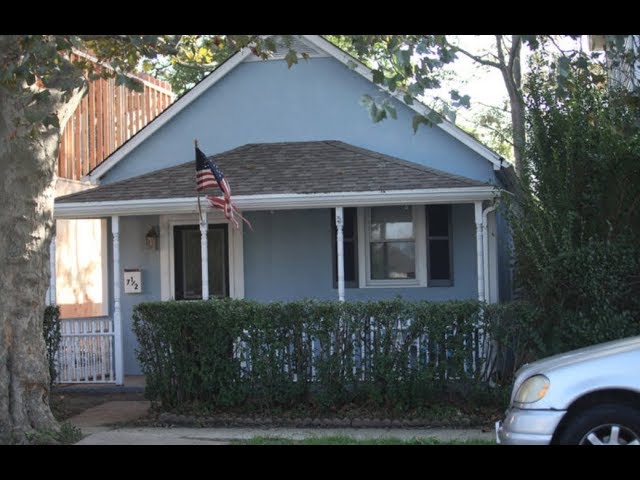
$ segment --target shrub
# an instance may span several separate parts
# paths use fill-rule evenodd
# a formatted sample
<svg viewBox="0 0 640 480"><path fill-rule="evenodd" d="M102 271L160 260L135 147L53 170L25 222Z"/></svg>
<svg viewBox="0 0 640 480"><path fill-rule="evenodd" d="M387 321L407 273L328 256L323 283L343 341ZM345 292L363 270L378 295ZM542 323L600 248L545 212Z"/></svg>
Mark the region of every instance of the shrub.
<svg viewBox="0 0 640 480"><path fill-rule="evenodd" d="M624 90L600 87L583 70L569 71L563 83L557 83L553 69L558 65L554 59L534 56L526 85L527 119L527 149L514 200L510 202L510 217L515 250L516 280L521 297L537 306L529 322L539 330L543 354L552 354L592 344L640 333L640 219L638 200L640 196L640 105Z"/></svg>
<svg viewBox="0 0 640 480"><path fill-rule="evenodd" d="M61 340L61 328L59 307L50 305L45 308L43 324L43 334L46 346L47 359L49 364L50 382L52 385L55 381L57 376L55 356L59 349Z"/></svg>
<svg viewBox="0 0 640 480"><path fill-rule="evenodd" d="M485 385L488 378L510 381L511 377L495 370L502 365L495 361L487 362L480 354L485 353L494 357L506 349L515 353L516 363L527 357L519 351L536 344L531 338L524 339L527 330L508 328L510 317L527 308L523 305L517 308L494 306L486 310L478 301L410 302L400 300L361 302L303 301L262 304L254 301L225 299L221 300L141 303L134 308L133 327L139 343L138 358L146 378L146 395L153 400L160 400L166 408L188 404L202 404L214 407L241 405L251 405L259 408L290 407L301 402L314 402L326 408L335 408L354 402L401 409L416 407L447 392L478 391L472 386ZM497 337L489 342L487 333Z"/></svg>

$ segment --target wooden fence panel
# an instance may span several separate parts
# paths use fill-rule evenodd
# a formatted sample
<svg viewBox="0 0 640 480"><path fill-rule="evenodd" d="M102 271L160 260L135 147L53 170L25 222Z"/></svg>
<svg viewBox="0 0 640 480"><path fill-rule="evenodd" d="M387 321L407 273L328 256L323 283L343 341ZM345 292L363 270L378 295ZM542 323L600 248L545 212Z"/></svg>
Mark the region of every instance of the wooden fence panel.
<svg viewBox="0 0 640 480"><path fill-rule="evenodd" d="M116 86L114 79L98 79L90 82L88 92L62 132L58 156L58 177L79 180L104 160L173 102L170 84L140 73L137 78L144 82L144 91L139 93L122 86Z"/></svg>

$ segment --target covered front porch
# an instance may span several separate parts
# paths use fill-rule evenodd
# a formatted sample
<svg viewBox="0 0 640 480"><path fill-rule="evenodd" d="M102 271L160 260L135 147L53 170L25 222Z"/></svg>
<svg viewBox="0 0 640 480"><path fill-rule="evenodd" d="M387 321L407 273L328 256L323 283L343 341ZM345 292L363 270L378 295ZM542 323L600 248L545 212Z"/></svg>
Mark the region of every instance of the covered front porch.
<svg viewBox="0 0 640 480"><path fill-rule="evenodd" d="M261 164L252 156L242 155L243 164L230 152L213 158L232 184L233 202L254 227L232 228L218 210L205 209L199 213L192 162L59 199L54 210L57 219L106 218L108 311L99 324L94 317L63 320L73 327L65 333L68 351L100 349L104 365L111 361L112 371L78 373L78 355L59 358L63 362L74 364L73 374L60 382L112 382L122 386L126 374L140 373L135 356L136 340L131 330L132 307L143 301L217 297L222 296L269 301L314 298L348 300L392 298L398 295L411 299L443 300L469 297L491 302L498 301L497 255L495 201L498 192L491 186L351 147L343 161L328 142L311 142L316 149L313 161L294 162L304 156L288 152L291 163L281 164L279 155L265 155L265 150L257 151ZM339 181L332 177L330 171L342 171ZM385 180L389 172L394 170L394 178Z"/></svg>

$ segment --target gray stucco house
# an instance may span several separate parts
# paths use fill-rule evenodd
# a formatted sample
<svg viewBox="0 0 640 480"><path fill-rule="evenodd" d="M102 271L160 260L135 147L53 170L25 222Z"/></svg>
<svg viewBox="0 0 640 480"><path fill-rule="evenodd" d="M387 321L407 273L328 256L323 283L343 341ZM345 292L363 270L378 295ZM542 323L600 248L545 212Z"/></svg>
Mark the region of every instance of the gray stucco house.
<svg viewBox="0 0 640 480"><path fill-rule="evenodd" d="M124 375L141 373L135 356L136 340L131 330L132 308L141 301L201 298L203 270L207 271L209 295L270 301L307 298L359 300L397 297L434 300L477 298L491 302L501 301L508 284L505 224L494 209L508 162L447 121L413 134L410 121L416 112L427 114L428 108L419 103L409 106L372 83L370 70L320 36L298 36L294 48L310 57L289 69L281 53L266 61L256 59L247 49L239 52L179 99L87 176L96 188L56 199L56 219L105 218L104 279L107 309L101 317L74 320L65 331L62 381L123 381ZM221 169L231 187L233 202L254 227L232 228L219 210L206 209L206 218L199 218L195 178L193 139L199 139L200 147ZM399 119L373 123L359 102L363 94L392 97ZM66 357L79 348L92 352L93 373L79 373Z"/></svg>

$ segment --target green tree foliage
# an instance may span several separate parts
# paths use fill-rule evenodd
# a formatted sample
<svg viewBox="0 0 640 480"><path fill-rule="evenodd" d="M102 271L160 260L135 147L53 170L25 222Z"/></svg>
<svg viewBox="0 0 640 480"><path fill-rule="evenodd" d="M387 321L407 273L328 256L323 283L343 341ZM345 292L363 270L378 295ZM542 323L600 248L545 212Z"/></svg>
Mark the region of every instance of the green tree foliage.
<svg viewBox="0 0 640 480"><path fill-rule="evenodd" d="M293 37L289 35L273 36L264 37L256 35L183 35L177 43L175 51L170 55L157 55L143 60L142 67L146 72L170 83L174 92L181 96L239 50L243 48L249 49L253 55L267 60L278 48L284 48L287 52L285 58L290 67L298 62L299 58L306 58L307 54L298 54L292 46Z"/></svg>
<svg viewBox="0 0 640 480"><path fill-rule="evenodd" d="M597 68L571 68L559 58L540 54L532 62L527 84L527 130L526 167L521 173L521 194L512 208L512 224L517 265L517 281L523 296L539 307L537 319L548 353L640 333L640 216L640 110L633 92L600 86L592 80L603 72ZM564 69L566 74L558 78L557 69Z"/></svg>
<svg viewBox="0 0 640 480"><path fill-rule="evenodd" d="M481 105L473 115L471 122L471 128L462 127L469 133L473 135L494 151L506 159L511 159L514 157L513 152L513 145L508 101L500 107L489 105Z"/></svg>

